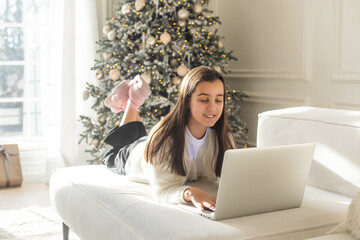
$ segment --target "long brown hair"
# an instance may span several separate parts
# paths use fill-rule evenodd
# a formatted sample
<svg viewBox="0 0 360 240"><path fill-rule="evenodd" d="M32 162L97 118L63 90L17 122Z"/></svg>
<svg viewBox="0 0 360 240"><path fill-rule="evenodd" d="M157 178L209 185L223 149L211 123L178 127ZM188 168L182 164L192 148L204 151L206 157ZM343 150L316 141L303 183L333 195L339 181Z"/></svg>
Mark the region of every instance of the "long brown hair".
<svg viewBox="0 0 360 240"><path fill-rule="evenodd" d="M225 109L225 87L224 80L221 74L214 70L203 66L201 66L191 70L184 78L181 84L177 103L170 113L168 114L156 124L150 133L145 149L145 158L148 163L155 164L159 164L163 167L170 168L172 172L182 176L186 176L183 160L183 154L185 142L185 128L188 122L190 115L189 104L190 98L196 87L199 83L204 81L211 82L218 80L218 79L222 81L224 89L223 110L221 116L212 128L216 132L218 143L218 153L217 160L213 166L215 171L216 176L220 176L224 153L228 149L235 148L235 141L227 121ZM170 144L170 148L165 149L161 147L165 144L163 143ZM155 159L159 159L159 162L155 162Z"/></svg>

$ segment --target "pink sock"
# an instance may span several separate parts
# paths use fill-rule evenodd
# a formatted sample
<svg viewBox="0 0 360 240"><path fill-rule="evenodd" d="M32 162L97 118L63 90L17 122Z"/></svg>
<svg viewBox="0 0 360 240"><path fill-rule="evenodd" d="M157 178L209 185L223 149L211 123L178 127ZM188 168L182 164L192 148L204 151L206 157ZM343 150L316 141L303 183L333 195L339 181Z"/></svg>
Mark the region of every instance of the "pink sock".
<svg viewBox="0 0 360 240"><path fill-rule="evenodd" d="M130 85L129 92L129 98L135 106L133 106L139 108L149 96L151 94L151 90L149 85L143 80L141 79L140 75L137 75L134 79L129 82L129 87Z"/></svg>
<svg viewBox="0 0 360 240"><path fill-rule="evenodd" d="M129 91L130 85L129 87L128 81L124 81L120 83L111 91L111 92L109 96L107 96L106 100L105 98L104 105L109 108L114 112L119 112L124 111L126 107L127 101L129 98Z"/></svg>

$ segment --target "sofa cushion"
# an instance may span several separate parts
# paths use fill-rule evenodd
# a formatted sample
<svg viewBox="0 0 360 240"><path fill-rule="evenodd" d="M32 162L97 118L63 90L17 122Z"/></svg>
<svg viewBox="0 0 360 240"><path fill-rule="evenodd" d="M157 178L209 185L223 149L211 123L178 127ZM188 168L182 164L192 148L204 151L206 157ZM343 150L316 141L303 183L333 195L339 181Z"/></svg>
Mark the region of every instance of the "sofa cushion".
<svg viewBox="0 0 360 240"><path fill-rule="evenodd" d="M188 212L175 205L159 204L154 201L151 192L151 187L146 184L131 182L125 177L117 174L102 166L81 166L55 170L50 179L50 199L54 208L68 226L83 239L91 240L102 239L125 239L230 239L282 239L286 240L299 239L323 235L339 223L345 220L346 210L351 199L343 196L310 187L306 187L304 200L302 206L298 208L219 221L212 221L197 215ZM217 190L217 185L203 181L188 183L202 188L213 195Z"/></svg>
<svg viewBox="0 0 360 240"><path fill-rule="evenodd" d="M298 143L313 142L317 143L311 168L308 183L313 186L354 197L360 188L360 121L360 111L339 110L310 107L297 107L270 111L259 114L257 138L257 147Z"/></svg>

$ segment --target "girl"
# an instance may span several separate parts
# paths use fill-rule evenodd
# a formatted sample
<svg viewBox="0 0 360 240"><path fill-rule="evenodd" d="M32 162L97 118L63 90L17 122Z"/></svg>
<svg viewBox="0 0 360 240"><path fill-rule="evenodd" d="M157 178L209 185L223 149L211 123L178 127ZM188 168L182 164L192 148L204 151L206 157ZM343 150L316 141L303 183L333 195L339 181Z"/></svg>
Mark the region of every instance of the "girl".
<svg viewBox="0 0 360 240"><path fill-rule="evenodd" d="M170 203L182 203L191 202L203 212L205 207L215 211L216 197L208 194L200 189L184 185L186 181L196 180L200 177L205 177L211 182L216 181L220 176L224 153L227 149L235 148L234 138L226 121L226 116L224 108L225 102L225 90L223 77L217 71L204 67L197 67L189 72L184 78L180 87L178 100L171 112L155 125L148 136L142 123L137 110L151 93L149 86L141 79L139 75L129 82L125 81L119 84L107 98L104 103L115 112L124 111L124 115L119 127L115 127L104 140L114 148L106 154L104 161L107 166L115 169L119 173L127 176L130 180L139 182L150 183L156 199L161 202Z"/></svg>

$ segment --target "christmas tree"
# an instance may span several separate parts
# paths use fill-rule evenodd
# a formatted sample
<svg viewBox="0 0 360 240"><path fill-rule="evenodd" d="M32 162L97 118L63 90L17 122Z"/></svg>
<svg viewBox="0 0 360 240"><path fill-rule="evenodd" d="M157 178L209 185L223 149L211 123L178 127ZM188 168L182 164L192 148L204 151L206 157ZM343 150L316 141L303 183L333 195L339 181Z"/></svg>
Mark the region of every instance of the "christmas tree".
<svg viewBox="0 0 360 240"><path fill-rule="evenodd" d="M104 106L104 100L115 86L120 82L133 79L137 74L141 74L142 78L151 85L152 94L140 109L139 113L147 129L151 129L163 116L167 114L177 101L178 89L182 79L190 69L202 65L210 67L223 74L228 73L227 65L230 60L237 60L232 56L232 52L226 52L220 37L217 32L215 25L220 23L219 17L213 16L213 12L207 9L207 1L183 0L126 0L116 6L116 16L109 19L103 29L104 37L98 42L101 59L97 59L93 68L96 72L97 84L88 84L84 94L84 101L90 96L94 98L95 102L92 108L97 114L97 120L87 116L80 116L80 120L84 125L84 131L81 135L80 141L85 140L92 145L92 149L88 150L94 158L90 162L101 162L104 154L108 150L103 140L107 132L119 123L123 113L114 113L108 108ZM239 104L246 95L240 91L231 90L226 85L226 110L228 114L228 121L237 140L238 147L246 147L246 138L247 130L245 124L239 117L241 110Z"/></svg>

